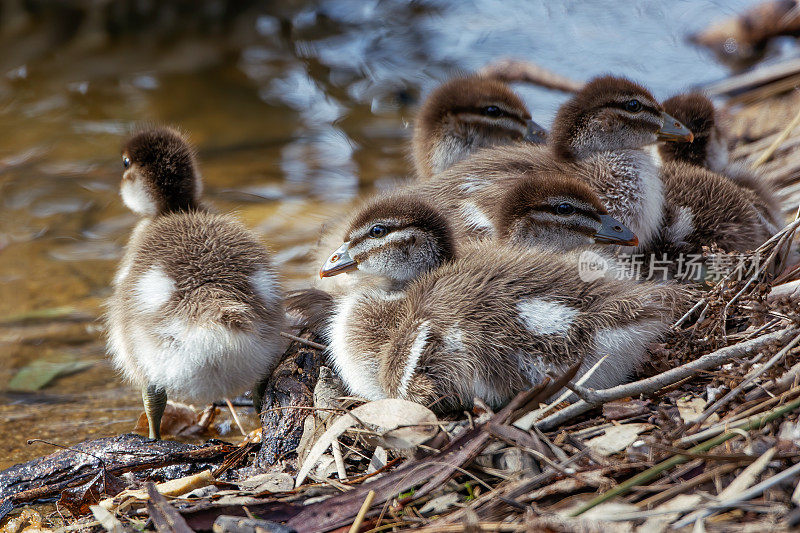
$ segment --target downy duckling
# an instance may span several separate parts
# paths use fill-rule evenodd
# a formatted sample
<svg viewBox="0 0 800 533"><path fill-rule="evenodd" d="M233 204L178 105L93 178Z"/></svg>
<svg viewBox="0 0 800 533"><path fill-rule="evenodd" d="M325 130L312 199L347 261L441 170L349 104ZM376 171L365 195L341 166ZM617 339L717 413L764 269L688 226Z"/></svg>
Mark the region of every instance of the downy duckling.
<svg viewBox="0 0 800 533"><path fill-rule="evenodd" d="M456 256L446 217L419 197L403 194L382 198L368 205L353 219L346 241L320 270L321 276L366 272L386 277L391 285L404 287L400 292L387 292L371 287L359 288L335 301L328 324L328 358L352 393L371 400L395 396L429 405L439 412L469 408L475 396L497 409L516 393L540 382L549 371L561 372L581 360L583 373L603 356L609 356L588 380L588 387L608 387L624 382L646 355L647 346L667 330L679 306L680 292L671 286L601 278L583 282L578 272L581 255L578 251L555 253L488 242L465 245Z"/></svg>
<svg viewBox="0 0 800 533"><path fill-rule="evenodd" d="M610 215L620 220L637 235L642 246L646 246L659 230L663 213L663 187L659 176L660 160L644 148L659 141L691 141L692 133L678 121L664 112L661 106L645 88L624 78L605 76L593 80L559 109L545 148L518 144L477 153L427 182L414 187L423 196L436 196L438 200L453 204L466 201L498 179L504 179L503 174L494 170L500 167L515 169L522 165L577 177L590 184L599 195Z"/></svg>
<svg viewBox="0 0 800 533"><path fill-rule="evenodd" d="M544 142L545 130L533 121L525 104L509 85L501 81L476 75L453 78L437 87L425 100L416 118L412 142L412 154L417 177L423 180L443 171L481 148L512 143L523 140L536 143Z"/></svg>
<svg viewBox="0 0 800 533"><path fill-rule="evenodd" d="M192 148L180 133L170 128L158 128L138 133L125 144L122 155L124 170L120 192L125 205L142 217L132 234L113 282L113 294L107 304L108 348L114 364L129 381L141 387L150 439L160 439L160 423L168 395L195 402L208 402L238 394L252 384L254 377L270 370L277 362L283 347L279 336L284 319L280 287L269 257L256 236L232 217L209 213L200 202L202 184Z"/></svg>
<svg viewBox="0 0 800 533"><path fill-rule="evenodd" d="M559 109L549 138L551 150L561 160L578 162L589 182L598 193L611 214L630 227L644 246L654 237L660 225L663 214L663 190L660 176L660 160L646 148L660 141L673 142L691 142L694 136L682 123L667 113L647 89L640 85L621 77L603 76L592 80L579 92Z"/></svg>
<svg viewBox="0 0 800 533"><path fill-rule="evenodd" d="M596 243L634 246L638 244L637 236L609 214L599 197L588 183L571 175L569 166L554 163L542 165L534 152L510 147L498 147L469 161L473 174L486 181L485 185L466 195L453 194L453 189L433 188L427 196L445 214L459 242L486 237L526 246L548 247L554 250L567 250Z"/></svg>
<svg viewBox="0 0 800 533"><path fill-rule="evenodd" d="M673 143L660 145L659 150L664 161L679 161L705 168L733 181L736 185L754 193L744 192L746 196L753 201L756 208L773 234L784 225L780 213L780 205L773 189L762 176L740 164L729 162L728 136L717 115L717 111L709 98L698 91L674 96L663 102L665 110L689 127L694 135L694 141L690 143ZM736 193L722 191L723 196Z"/></svg>
<svg viewBox="0 0 800 533"><path fill-rule="evenodd" d="M755 249L772 236L777 230L775 223L767 219L759 207L760 201L758 196L753 190L742 187L719 174L701 167L678 161L664 163L662 171L665 194L665 218L659 238L654 241L650 251L660 258L665 254L673 257L677 254L701 254L704 246L715 244L725 252L742 252Z"/></svg>

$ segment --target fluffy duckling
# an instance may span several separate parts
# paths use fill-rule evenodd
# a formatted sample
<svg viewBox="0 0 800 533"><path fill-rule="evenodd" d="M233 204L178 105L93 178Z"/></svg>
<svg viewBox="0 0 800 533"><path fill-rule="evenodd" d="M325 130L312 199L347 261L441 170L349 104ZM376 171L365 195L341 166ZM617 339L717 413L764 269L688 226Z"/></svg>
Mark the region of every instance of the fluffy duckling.
<svg viewBox="0 0 800 533"><path fill-rule="evenodd" d="M638 240L636 235L608 213L607 209L589 184L571 174L572 167L552 160L542 160L535 152L517 147L498 147L468 159L453 172L447 172L432 187L411 187L414 192L430 199L445 214L459 241L487 237L527 246L547 247L556 250L565 250L597 243L605 244L636 245ZM472 176L477 176L482 183L473 189L459 169L469 167ZM452 187L440 187L454 177L458 181Z"/></svg>
<svg viewBox="0 0 800 533"><path fill-rule="evenodd" d="M579 252L558 253L486 242L466 245L456 258L446 217L422 199L408 194L385 197L366 206L352 221L347 240L320 270L320 276L365 272L386 277L392 285L404 287L400 292L387 292L372 287L358 288L335 302L328 326L329 358L351 392L371 400L395 396L432 406L439 412L468 408L476 396L493 407L500 407L516 393L540 382L548 371L563 371L580 360L584 372L603 356L609 356L587 382L590 387L608 387L624 382L645 356L648 344L658 339L675 315L680 293L670 286L604 279L583 282L578 274Z"/></svg>
<svg viewBox="0 0 800 533"><path fill-rule="evenodd" d="M691 142L694 136L681 122L667 113L647 89L625 78L606 76L593 79L559 109L548 142L555 156L561 160L578 162L582 174L600 195L611 215L617 217L634 231L643 245L647 245L657 232L663 215L663 190L660 176L660 159L645 148L660 141Z"/></svg>
<svg viewBox="0 0 800 533"><path fill-rule="evenodd" d="M522 100L505 82L477 75L453 78L437 88L425 99L416 119L412 143L412 154L417 177L421 179L427 179L460 161L481 148L512 143L524 139L531 142L544 142L545 130L531 120L530 113Z"/></svg>
<svg viewBox="0 0 800 533"><path fill-rule="evenodd" d="M716 109L709 98L699 92L693 92L674 96L663 103L665 110L689 127L694 135L694 140L691 144L681 143L673 143L660 145L659 150L664 161L679 161L705 168L733 181L737 185L752 192L744 194L754 201L754 205L774 234L783 224L780 214L780 205L773 189L761 176L741 165L729 162L728 137L717 116Z"/></svg>
<svg viewBox="0 0 800 533"><path fill-rule="evenodd" d="M231 217L209 213L201 204L202 181L196 169L194 151L180 133L170 128L157 128L133 136L124 147L122 157L125 168L120 191L124 204L142 217L135 228L113 282L114 292L107 305L108 347L114 364L129 381L141 387L151 439L160 439L160 423L168 395L194 402L208 402L240 393L253 383L253 377L269 371L277 362L283 347L279 335L284 319L279 284L268 255L256 236Z"/></svg>
<svg viewBox="0 0 800 533"><path fill-rule="evenodd" d="M594 188L611 215L632 229L643 246L648 244L660 227L663 213L663 189L660 177L660 160L644 148L659 141L690 141L693 135L685 126L664 112L661 106L645 88L624 78L605 76L593 80L560 108L545 147L517 144L477 153L427 182L414 188L424 195L433 195L449 204L467 200L499 179L504 180L504 174L493 169L504 168L514 171L524 166L573 176L583 180Z"/></svg>
<svg viewBox="0 0 800 533"><path fill-rule="evenodd" d="M650 250L659 258L664 254L701 254L704 246L715 244L724 251L730 252L754 250L777 231L775 223L766 218L763 211L758 207L761 202L759 197L753 190L742 187L719 174L697 166L678 161L665 163L662 172L665 194L665 217L660 239L655 240Z"/></svg>

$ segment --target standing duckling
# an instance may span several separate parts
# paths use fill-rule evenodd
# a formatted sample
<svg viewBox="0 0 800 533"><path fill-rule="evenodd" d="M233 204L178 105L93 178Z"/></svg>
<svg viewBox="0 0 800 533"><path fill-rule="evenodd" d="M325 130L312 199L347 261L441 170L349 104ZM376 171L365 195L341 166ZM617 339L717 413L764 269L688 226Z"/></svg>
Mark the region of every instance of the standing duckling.
<svg viewBox="0 0 800 533"><path fill-rule="evenodd" d="M372 287L358 288L337 299L330 314L328 333L330 360L351 392L371 400L395 396L427 404L439 412L470 407L474 396L497 408L516 393L540 382L549 370L562 371L582 360L584 372L605 355L610 356L588 380L588 386L607 387L622 383L645 356L647 346L665 332L677 311L680 293L670 286L598 278L584 282L579 275L580 253L521 248L490 241L465 245L456 253L445 217L423 200L408 194L385 197L366 206L353 220L346 241L321 268L320 276L367 273L386 277L396 291L382 291Z"/></svg>
<svg viewBox="0 0 800 533"><path fill-rule="evenodd" d="M423 181L445 170L481 148L512 143L523 140L536 143L544 142L544 129L533 121L525 104L509 85L499 80L475 75L453 78L439 86L426 98L415 121L412 143L413 159L417 177Z"/></svg>
<svg viewBox="0 0 800 533"><path fill-rule="evenodd" d="M107 305L108 347L114 364L129 381L141 387L150 439L160 439L160 422L169 395L192 402L208 402L241 393L251 385L254 377L272 370L284 348L279 336L284 318L280 288L268 254L255 235L230 216L209 213L200 202L202 183L197 171L193 149L178 131L168 128L158 128L138 133L125 144L122 155L124 170L120 192L125 205L142 217L133 232L113 282L114 292Z"/></svg>

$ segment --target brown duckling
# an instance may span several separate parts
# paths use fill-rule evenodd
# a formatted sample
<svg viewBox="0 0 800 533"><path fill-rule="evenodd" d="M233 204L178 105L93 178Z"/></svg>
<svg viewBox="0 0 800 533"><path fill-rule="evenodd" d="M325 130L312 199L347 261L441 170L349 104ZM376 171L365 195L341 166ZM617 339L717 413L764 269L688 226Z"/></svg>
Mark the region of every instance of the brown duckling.
<svg viewBox="0 0 800 533"><path fill-rule="evenodd" d="M704 246L716 245L724 251L730 252L754 250L777 231L775 224L767 219L758 207L760 199L753 190L739 186L735 182L707 169L679 161L664 163L662 170L665 194L665 219L659 236L646 251L654 253L658 259L665 253L671 256L678 254L701 254Z"/></svg>
<svg viewBox="0 0 800 533"><path fill-rule="evenodd" d="M705 168L731 180L737 185L755 194L744 193L748 198L754 200L754 205L773 234L783 225L779 202L772 187L757 173L741 165L729 162L728 138L714 106L709 98L698 91L674 96L663 102L665 110L689 127L694 135L694 141L690 143L672 143L660 145L659 150L664 161L679 161Z"/></svg>
<svg viewBox="0 0 800 533"><path fill-rule="evenodd" d="M588 183L570 174L571 166L550 160L542 160L535 152L517 147L498 147L458 165L459 169L470 165L473 176L480 176L481 185L471 190L471 182L464 179L460 172L444 173L457 178L462 188L432 187L411 187L413 191L431 199L447 217L459 241L487 237L518 244L564 250L596 243L635 246L638 242L637 236L609 214L600 198ZM439 183L445 182L450 178L443 176Z"/></svg>
<svg viewBox="0 0 800 533"><path fill-rule="evenodd" d="M446 217L419 197L403 194L382 198L363 208L353 220L345 242L320 271L321 276L366 272L387 277L390 285L404 287L401 291L390 292L356 285L351 293L336 299L328 324L329 358L351 392L371 400L389 397L408 399L433 406L438 412L468 408L476 396L493 407L500 407L518 392L540 382L548 371L560 372L581 360L583 373L606 354L608 358L586 382L589 387L608 387L624 382L646 355L647 346L666 331L677 310L680 293L671 286L601 278L586 282L578 276L579 252L554 253L532 248L522 248L489 241L465 245L456 255Z"/></svg>
<svg viewBox="0 0 800 533"><path fill-rule="evenodd" d="M477 153L427 182L414 187L424 196L435 195L439 200L451 204L465 201L498 179L507 179L493 169L500 167L514 169L525 166L574 176L590 184L598 194L611 215L630 227L643 245L647 245L660 228L663 211L663 186L659 177L660 160L644 148L659 141L690 141L693 135L682 124L664 112L660 105L645 88L624 78L605 76L593 80L560 108L545 147L518 144Z"/></svg>
<svg viewBox="0 0 800 533"><path fill-rule="evenodd" d="M168 395L193 402L208 402L244 392L256 376L269 371L276 364L284 346L279 335L284 319L279 283L269 257L257 236L231 217L209 213L200 202L202 183L197 169L193 150L181 133L169 128L157 128L134 135L123 148L122 202L142 217L129 241L113 283L114 292L107 304L108 346L114 364L127 380L141 387L151 440L160 438L160 423Z"/></svg>
<svg viewBox="0 0 800 533"><path fill-rule="evenodd" d="M445 170L481 148L512 143L523 140L536 143L544 142L545 130L533 121L525 104L509 85L501 81L476 75L453 78L438 87L425 100L416 118L412 143L413 160L418 179L426 179Z"/></svg>

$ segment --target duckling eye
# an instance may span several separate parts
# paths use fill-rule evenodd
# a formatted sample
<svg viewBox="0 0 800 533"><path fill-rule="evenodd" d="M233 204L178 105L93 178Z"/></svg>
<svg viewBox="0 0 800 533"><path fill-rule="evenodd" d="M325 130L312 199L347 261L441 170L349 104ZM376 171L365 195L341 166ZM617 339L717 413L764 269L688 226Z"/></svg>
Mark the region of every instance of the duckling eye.
<svg viewBox="0 0 800 533"><path fill-rule="evenodd" d="M483 108L482 113L487 116L491 117L496 118L503 116L503 111L497 106L492 105L487 107Z"/></svg>
<svg viewBox="0 0 800 533"><path fill-rule="evenodd" d="M371 227L368 234L372 238L382 238L387 234L389 230L384 226L379 224Z"/></svg>
<svg viewBox="0 0 800 533"><path fill-rule="evenodd" d="M641 102L636 99L631 99L625 103L625 107L626 111L633 113L637 113L641 111L643 106L642 106Z"/></svg>
<svg viewBox="0 0 800 533"><path fill-rule="evenodd" d="M131 165L131 161L129 157L125 156L123 156L123 165L125 169L128 169Z"/></svg>
<svg viewBox="0 0 800 533"><path fill-rule="evenodd" d="M565 216L574 213L575 208L572 204L564 202L556 206L556 214Z"/></svg>

